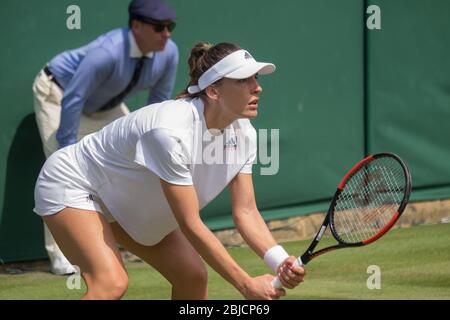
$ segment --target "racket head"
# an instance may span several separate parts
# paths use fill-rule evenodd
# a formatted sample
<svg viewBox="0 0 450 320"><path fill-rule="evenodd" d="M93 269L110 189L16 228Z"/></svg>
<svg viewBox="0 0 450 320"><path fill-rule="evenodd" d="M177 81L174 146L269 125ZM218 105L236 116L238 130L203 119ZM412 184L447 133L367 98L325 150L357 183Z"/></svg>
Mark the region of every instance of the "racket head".
<svg viewBox="0 0 450 320"><path fill-rule="evenodd" d="M392 153L380 153L366 157L354 166L344 177L339 185L328 212L330 229L334 237L341 246L359 246L366 245L375 241L385 234L392 227L402 214L408 202L411 191L411 174L405 162L398 156Z"/></svg>

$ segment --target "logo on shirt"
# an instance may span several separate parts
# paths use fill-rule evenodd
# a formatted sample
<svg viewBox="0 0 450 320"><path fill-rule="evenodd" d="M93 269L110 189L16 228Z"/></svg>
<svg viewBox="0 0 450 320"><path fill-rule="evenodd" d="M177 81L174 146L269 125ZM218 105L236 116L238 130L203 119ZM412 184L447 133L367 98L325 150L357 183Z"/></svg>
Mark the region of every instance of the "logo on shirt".
<svg viewBox="0 0 450 320"><path fill-rule="evenodd" d="M244 55L245 60L252 59L254 58L249 54L251 53L245 52L245 57Z"/></svg>
<svg viewBox="0 0 450 320"><path fill-rule="evenodd" d="M90 194L86 197L86 202L91 203L95 202L95 200L94 195Z"/></svg>
<svg viewBox="0 0 450 320"><path fill-rule="evenodd" d="M231 137L224 145L224 150L236 150L237 148L237 138L235 137Z"/></svg>

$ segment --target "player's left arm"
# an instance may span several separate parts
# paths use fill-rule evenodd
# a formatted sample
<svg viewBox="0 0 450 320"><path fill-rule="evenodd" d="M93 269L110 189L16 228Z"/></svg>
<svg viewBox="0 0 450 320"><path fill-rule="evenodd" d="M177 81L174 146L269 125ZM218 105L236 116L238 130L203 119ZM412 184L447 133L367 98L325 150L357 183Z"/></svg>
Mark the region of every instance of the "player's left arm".
<svg viewBox="0 0 450 320"><path fill-rule="evenodd" d="M244 239L257 254L262 258L264 257L264 253L271 248L277 245L275 240L262 217L257 207L253 187L252 175L240 173L233 179L229 185L232 207L233 219L238 230Z"/></svg>
<svg viewBox="0 0 450 320"><path fill-rule="evenodd" d="M267 254L271 249L276 251L277 243L260 213L257 207L254 191L252 175L250 174L240 173L230 182L229 187L231 197L233 217L236 227L243 238L254 251L263 259L267 262L268 256ZM292 267L295 257L286 255L284 259L280 256L282 260L276 269L277 274L282 273L280 278L283 284L286 288L292 288L302 282L305 271L302 267Z"/></svg>

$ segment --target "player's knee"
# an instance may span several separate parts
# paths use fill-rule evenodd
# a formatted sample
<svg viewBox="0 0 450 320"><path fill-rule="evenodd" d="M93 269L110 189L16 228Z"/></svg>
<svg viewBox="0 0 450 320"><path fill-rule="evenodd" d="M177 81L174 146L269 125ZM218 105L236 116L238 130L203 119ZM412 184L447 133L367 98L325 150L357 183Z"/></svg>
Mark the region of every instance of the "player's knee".
<svg viewBox="0 0 450 320"><path fill-rule="evenodd" d="M190 270L187 270L180 279L180 284L184 286L193 286L202 287L207 286L208 278L208 273L206 268L204 264L200 264L202 265L199 265L194 268L190 268Z"/></svg>
<svg viewBox="0 0 450 320"><path fill-rule="evenodd" d="M104 275L95 279L90 283L88 283L88 290L90 298L98 299L113 300L120 299L126 292L128 288L128 277L125 272L116 273L114 274Z"/></svg>
<svg viewBox="0 0 450 320"><path fill-rule="evenodd" d="M128 288L128 277L126 274L119 277L115 278L111 284L110 285L109 291L111 295L112 299L120 299L126 292Z"/></svg>
<svg viewBox="0 0 450 320"><path fill-rule="evenodd" d="M205 265L203 265L195 272L194 273L193 278L196 282L197 283L204 285L207 285L208 279L208 273L206 268Z"/></svg>

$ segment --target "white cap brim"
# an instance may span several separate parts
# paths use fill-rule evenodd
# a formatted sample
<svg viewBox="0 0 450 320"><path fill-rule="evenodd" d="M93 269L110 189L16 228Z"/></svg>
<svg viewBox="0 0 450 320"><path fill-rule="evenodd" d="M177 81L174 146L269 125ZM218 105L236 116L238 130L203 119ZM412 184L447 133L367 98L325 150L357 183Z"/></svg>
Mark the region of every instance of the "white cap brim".
<svg viewBox="0 0 450 320"><path fill-rule="evenodd" d="M268 63L259 62L255 62L246 65L224 76L225 78L236 79L245 79L250 77L256 74L270 74L274 72L276 68L274 64Z"/></svg>

